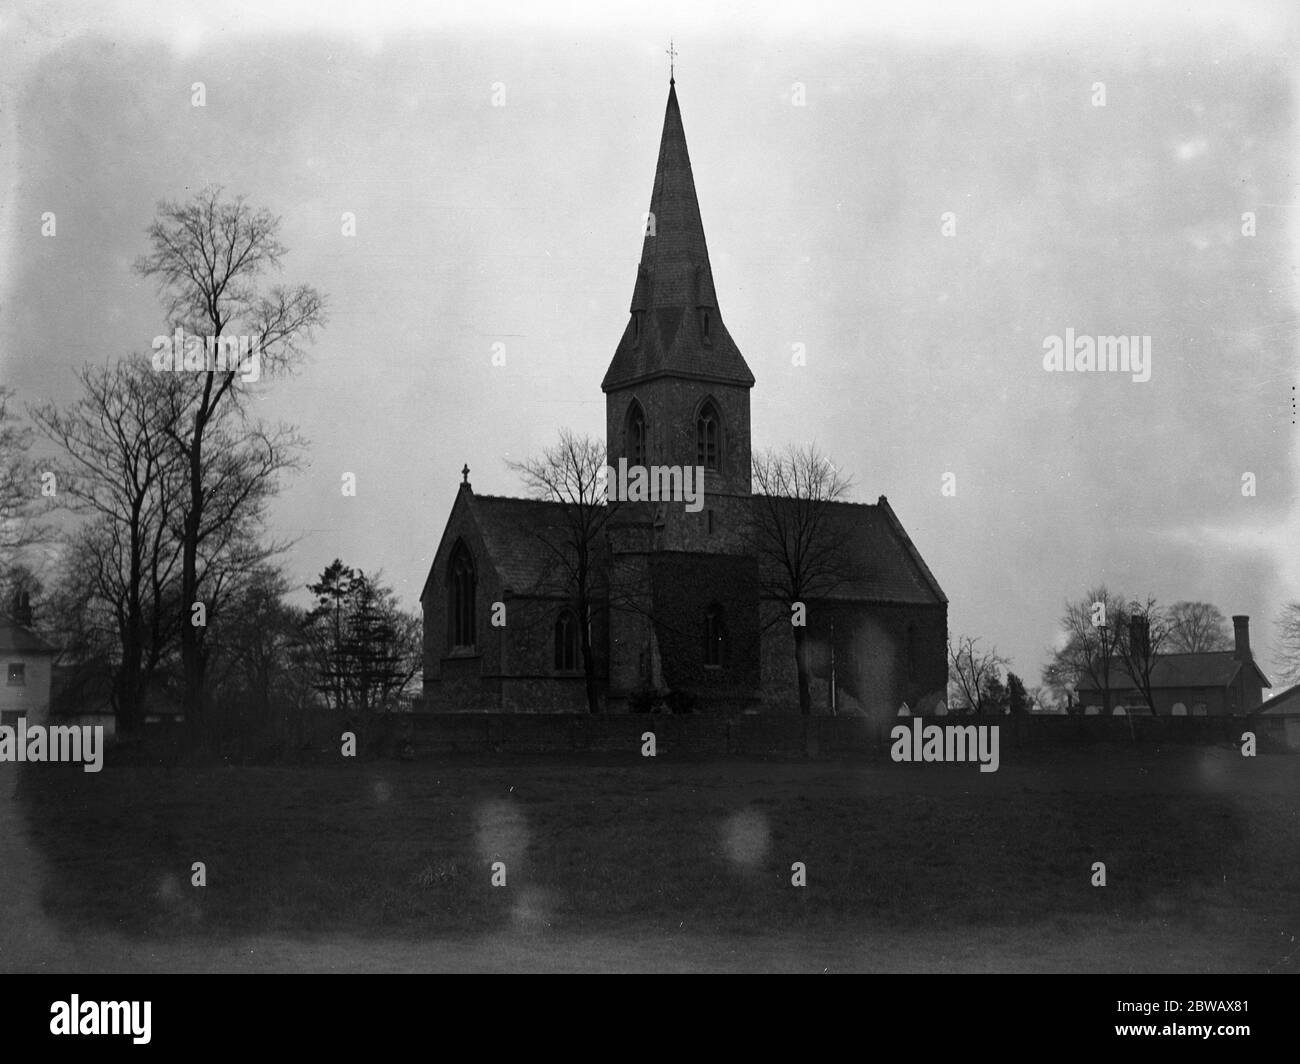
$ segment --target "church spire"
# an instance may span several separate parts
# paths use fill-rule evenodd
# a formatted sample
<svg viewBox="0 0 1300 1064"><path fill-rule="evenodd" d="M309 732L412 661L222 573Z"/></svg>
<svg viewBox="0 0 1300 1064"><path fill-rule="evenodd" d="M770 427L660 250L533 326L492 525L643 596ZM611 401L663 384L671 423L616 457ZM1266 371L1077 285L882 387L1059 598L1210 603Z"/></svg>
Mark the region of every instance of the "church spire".
<svg viewBox="0 0 1300 1064"><path fill-rule="evenodd" d="M664 373L699 377L752 386L754 378L721 321L675 83L671 78L640 261L630 308L632 318L601 386L607 390L632 381Z"/></svg>

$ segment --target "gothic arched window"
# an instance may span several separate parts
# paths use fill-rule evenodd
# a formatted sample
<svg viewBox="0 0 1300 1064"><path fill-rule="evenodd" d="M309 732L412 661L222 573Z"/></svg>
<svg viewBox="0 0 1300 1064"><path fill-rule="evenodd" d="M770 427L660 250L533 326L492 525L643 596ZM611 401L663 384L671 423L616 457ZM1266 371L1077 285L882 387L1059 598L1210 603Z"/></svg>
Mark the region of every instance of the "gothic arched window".
<svg viewBox="0 0 1300 1064"><path fill-rule="evenodd" d="M452 553L448 571L448 641L451 649L473 649L476 645L476 578L472 556L462 541L458 541Z"/></svg>
<svg viewBox="0 0 1300 1064"><path fill-rule="evenodd" d="M719 469L721 449L721 420L717 408L712 400L707 400L697 416L696 426L697 446L697 464L707 469Z"/></svg>
<svg viewBox="0 0 1300 1064"><path fill-rule="evenodd" d="M646 424L644 413L639 403L634 399L628 411L626 431L626 444L625 451L630 466L645 466L647 461Z"/></svg>
<svg viewBox="0 0 1300 1064"><path fill-rule="evenodd" d="M554 634L554 667L556 671L573 671L578 669L581 655L580 638L577 615L571 609L565 609L559 615L556 622Z"/></svg>
<svg viewBox="0 0 1300 1064"><path fill-rule="evenodd" d="M720 667L725 664L727 653L727 637L724 612L721 606L714 604L706 610L704 622L704 665L710 667Z"/></svg>

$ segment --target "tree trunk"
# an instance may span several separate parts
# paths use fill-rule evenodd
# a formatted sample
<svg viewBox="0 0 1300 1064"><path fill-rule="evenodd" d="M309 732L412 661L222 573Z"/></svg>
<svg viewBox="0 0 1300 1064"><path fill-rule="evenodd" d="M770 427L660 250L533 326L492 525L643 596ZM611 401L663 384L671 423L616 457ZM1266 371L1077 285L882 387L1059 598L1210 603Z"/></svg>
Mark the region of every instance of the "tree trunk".
<svg viewBox="0 0 1300 1064"><path fill-rule="evenodd" d="M811 714L811 697L807 659L806 632L803 626L797 625L793 627L798 684L799 701L801 713L806 716Z"/></svg>
<svg viewBox="0 0 1300 1064"><path fill-rule="evenodd" d="M587 611L585 608L579 618L581 649L584 669L586 694L589 714L599 714L599 694L597 680L595 673L595 659L591 642L589 626L586 616Z"/></svg>
<svg viewBox="0 0 1300 1064"><path fill-rule="evenodd" d="M197 728L202 706L202 664L200 654L199 633L193 622L193 607L197 598L197 545L202 513L201 448L200 428L196 423L196 435L190 455L190 507L185 519L182 552L182 602L181 646L184 683L184 709L186 724L192 730Z"/></svg>

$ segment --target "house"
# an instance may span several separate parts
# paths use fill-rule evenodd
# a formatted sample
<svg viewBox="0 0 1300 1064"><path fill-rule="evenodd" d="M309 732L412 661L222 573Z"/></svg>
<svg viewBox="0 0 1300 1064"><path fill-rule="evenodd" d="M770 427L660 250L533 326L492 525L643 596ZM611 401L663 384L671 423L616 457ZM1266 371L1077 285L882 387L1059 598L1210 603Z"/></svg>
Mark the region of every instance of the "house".
<svg viewBox="0 0 1300 1064"><path fill-rule="evenodd" d="M1300 683L1278 694L1263 702L1254 712L1261 715L1300 716Z"/></svg>
<svg viewBox="0 0 1300 1064"><path fill-rule="evenodd" d="M1263 702L1254 715L1265 719L1259 722L1266 731L1279 739L1292 749L1300 749L1300 685L1296 685Z"/></svg>
<svg viewBox="0 0 1300 1064"><path fill-rule="evenodd" d="M611 512L591 558L594 595L584 614L566 570L563 503L474 494L467 467L423 587L425 705L445 710L585 711L589 705L581 635L588 626L598 704L611 713L643 707L651 697L672 695L705 711L799 710L791 604L763 594L769 586L752 534L760 507L795 508L797 499L772 499L752 494L750 393L757 383L722 315L712 274L675 86L671 79L644 240L626 322L603 380L608 468L641 471L663 483L698 475L689 503L625 495ZM822 514L824 535L847 555L846 577L804 605L813 712L858 712L890 717L902 701L923 711L943 700L947 682L947 598L883 494L875 504L829 503Z"/></svg>
<svg viewBox="0 0 1300 1064"><path fill-rule="evenodd" d="M14 615L10 617L0 616L0 725L12 725L20 717L25 717L29 723L45 722L49 717L52 665L58 650L30 628L32 619L29 601L25 592L20 592L15 601Z"/></svg>
<svg viewBox="0 0 1300 1064"><path fill-rule="evenodd" d="M1196 653L1158 654L1151 671L1151 690L1157 716L1240 716L1258 711L1262 701L1262 689L1272 686L1254 661L1250 646L1248 616L1237 615L1232 618L1234 626L1234 650ZM1110 704L1116 714L1150 712L1140 688L1118 660L1113 660L1110 669ZM1079 702L1087 716L1102 713L1105 693L1092 676L1085 676L1078 685Z"/></svg>

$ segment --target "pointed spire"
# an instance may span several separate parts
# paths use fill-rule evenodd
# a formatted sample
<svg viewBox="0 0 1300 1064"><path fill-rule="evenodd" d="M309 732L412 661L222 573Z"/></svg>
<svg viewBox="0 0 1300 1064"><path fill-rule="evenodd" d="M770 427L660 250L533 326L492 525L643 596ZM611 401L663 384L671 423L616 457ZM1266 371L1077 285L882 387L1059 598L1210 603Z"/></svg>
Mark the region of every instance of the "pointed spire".
<svg viewBox="0 0 1300 1064"><path fill-rule="evenodd" d="M670 86L650 206L650 216L644 239L640 265L647 271L652 290L651 307L693 307L697 273L708 277L698 285L703 291L713 292L711 269L675 85Z"/></svg>
<svg viewBox="0 0 1300 1064"><path fill-rule="evenodd" d="M670 85L642 251L630 307L633 314L644 314L644 320L628 327L602 384L606 390L630 381L668 372L752 386L753 377L720 319L711 268L674 79ZM704 307L709 310L708 325L701 330L698 323Z"/></svg>

